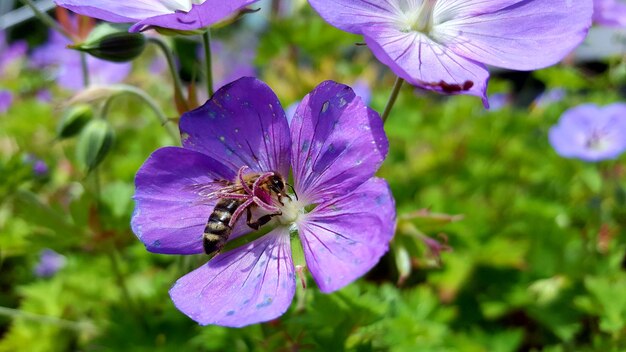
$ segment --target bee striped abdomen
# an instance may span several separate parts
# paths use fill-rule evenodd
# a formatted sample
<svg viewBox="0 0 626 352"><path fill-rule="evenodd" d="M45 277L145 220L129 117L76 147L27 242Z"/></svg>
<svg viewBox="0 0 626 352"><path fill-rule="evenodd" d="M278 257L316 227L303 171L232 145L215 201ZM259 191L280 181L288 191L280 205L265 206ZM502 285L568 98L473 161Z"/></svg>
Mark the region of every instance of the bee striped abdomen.
<svg viewBox="0 0 626 352"><path fill-rule="evenodd" d="M221 199L218 202L209 218L203 234L203 244L205 253L208 254L221 250L227 241L232 229L228 225L235 211L243 202L237 199Z"/></svg>

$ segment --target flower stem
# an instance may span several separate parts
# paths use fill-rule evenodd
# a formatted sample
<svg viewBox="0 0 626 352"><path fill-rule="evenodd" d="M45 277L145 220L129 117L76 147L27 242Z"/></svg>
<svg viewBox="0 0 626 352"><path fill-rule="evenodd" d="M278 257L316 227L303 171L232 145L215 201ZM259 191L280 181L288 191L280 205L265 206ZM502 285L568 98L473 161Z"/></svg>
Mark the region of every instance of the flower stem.
<svg viewBox="0 0 626 352"><path fill-rule="evenodd" d="M87 58L86 53L82 52L80 52L81 64L81 73L82 71L83 84L85 88L89 86L90 85L89 72Z"/></svg>
<svg viewBox="0 0 626 352"><path fill-rule="evenodd" d="M385 123L396 101L399 94L401 88L404 82L404 79L397 77L393 87L393 89L389 98L382 116L383 123Z"/></svg>
<svg viewBox="0 0 626 352"><path fill-rule="evenodd" d="M212 65L211 40L210 29L208 29L202 34L205 56L205 63L206 77L207 91L210 98L214 93L213 81L212 70Z"/></svg>
<svg viewBox="0 0 626 352"><path fill-rule="evenodd" d="M155 100L143 90L133 86L120 84L115 86L120 92L108 98L102 110L103 117L107 115L108 109L114 98L125 93L131 94L141 99L155 114L158 119L165 128L174 141L179 141L179 133L177 129L172 126L171 122L165 114L160 108Z"/></svg>
<svg viewBox="0 0 626 352"><path fill-rule="evenodd" d="M173 55L171 51L163 40L157 37L149 37L147 42L150 42L157 46L163 53L167 61L170 72L174 81L174 89L175 99L177 104L181 104L185 111L188 111L189 109L187 101L184 96L183 92L182 83L176 67Z"/></svg>
<svg viewBox="0 0 626 352"><path fill-rule="evenodd" d="M20 0L24 5L30 7L34 13L36 17L40 19L43 23L68 38L71 38L71 34L69 33L61 26L50 16L46 13L42 11L30 0Z"/></svg>

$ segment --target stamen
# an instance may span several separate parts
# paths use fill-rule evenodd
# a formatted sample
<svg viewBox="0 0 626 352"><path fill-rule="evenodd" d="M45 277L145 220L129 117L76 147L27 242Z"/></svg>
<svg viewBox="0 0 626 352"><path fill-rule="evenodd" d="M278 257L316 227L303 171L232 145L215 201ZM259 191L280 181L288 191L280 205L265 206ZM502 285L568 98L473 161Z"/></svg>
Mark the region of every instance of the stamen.
<svg viewBox="0 0 626 352"><path fill-rule="evenodd" d="M299 278L303 289L306 289L306 285L305 272L304 274L305 267L302 265L296 265L295 267L296 273Z"/></svg>

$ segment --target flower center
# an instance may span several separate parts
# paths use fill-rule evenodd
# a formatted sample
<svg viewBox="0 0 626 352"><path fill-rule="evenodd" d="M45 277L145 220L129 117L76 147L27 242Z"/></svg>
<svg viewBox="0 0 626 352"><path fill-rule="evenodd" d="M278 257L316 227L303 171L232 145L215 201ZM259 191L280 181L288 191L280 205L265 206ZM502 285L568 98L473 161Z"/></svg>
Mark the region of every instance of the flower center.
<svg viewBox="0 0 626 352"><path fill-rule="evenodd" d="M433 26L433 18L434 10L437 0L423 0L420 8L417 13L417 16L413 23L411 27L412 30L424 33L429 33Z"/></svg>
<svg viewBox="0 0 626 352"><path fill-rule="evenodd" d="M589 149L596 151L601 151L601 150L605 149L607 143L606 142L606 135L607 135L604 131L594 130L590 136L589 136L585 142L585 146Z"/></svg>
<svg viewBox="0 0 626 352"><path fill-rule="evenodd" d="M283 199L284 204L281 208L282 215L278 217L278 221L280 224L287 225L295 224L298 220L305 212L305 208L306 204L303 202L295 199L291 200L284 198Z"/></svg>

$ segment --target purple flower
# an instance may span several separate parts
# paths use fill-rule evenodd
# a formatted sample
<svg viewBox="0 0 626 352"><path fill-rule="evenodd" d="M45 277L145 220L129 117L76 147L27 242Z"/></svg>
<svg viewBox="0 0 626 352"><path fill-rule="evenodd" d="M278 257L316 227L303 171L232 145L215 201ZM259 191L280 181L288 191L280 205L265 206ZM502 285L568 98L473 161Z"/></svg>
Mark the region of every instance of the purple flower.
<svg viewBox="0 0 626 352"><path fill-rule="evenodd" d="M593 22L601 26L614 27L626 27L626 3L619 0L594 0L594 5Z"/></svg>
<svg viewBox="0 0 626 352"><path fill-rule="evenodd" d="M6 41L6 33L0 29L0 75L4 74L3 73L9 65L25 56L28 48L26 41L18 41L14 43L10 44Z"/></svg>
<svg viewBox="0 0 626 352"><path fill-rule="evenodd" d="M68 49L67 45L72 44L69 40L58 33L51 31L48 43L41 46L34 51L31 58L31 63L34 67L41 68L52 68L54 76L60 86L68 90L77 91L84 88L82 73L80 53L74 50ZM87 63L90 81L94 85L103 85L119 83L123 81L130 73L132 67L132 63L116 63L103 60L87 55Z"/></svg>
<svg viewBox="0 0 626 352"><path fill-rule="evenodd" d="M485 65L489 65L518 70L533 70L557 63L584 39L591 24L592 8L591 0L487 0L480 1L446 0L308 0L324 19L337 28L349 32L363 35L368 46L380 61L391 68L395 74L412 84L422 88L450 94L468 94L482 97L484 104L488 106L486 89L489 73Z"/></svg>
<svg viewBox="0 0 626 352"><path fill-rule="evenodd" d="M54 0L57 5L67 8L78 14L98 18L109 22L136 23L130 28L130 32L137 32L149 27L159 27L180 30L194 30L210 26L231 16L241 9L259 0L151 0L129 1L93 0Z"/></svg>
<svg viewBox="0 0 626 352"><path fill-rule="evenodd" d="M553 89L548 89L540 94L534 101L533 104L536 107L545 107L550 105L550 104L558 102L564 99L566 95L566 90L562 88L551 88Z"/></svg>
<svg viewBox="0 0 626 352"><path fill-rule="evenodd" d="M0 90L0 114L3 114L7 112L11 106L13 102L13 96L11 92L7 90Z"/></svg>
<svg viewBox="0 0 626 352"><path fill-rule="evenodd" d="M602 107L591 104L584 104L568 110L563 114L558 124L550 129L549 138L551 144L559 155L569 158L576 158L592 162L616 158L626 150L626 104L618 103Z"/></svg>
<svg viewBox="0 0 626 352"><path fill-rule="evenodd" d="M365 106L349 87L330 81L323 83L303 98L290 125L275 94L261 81L245 77L223 87L202 107L184 114L179 122L184 147L165 147L154 152L136 174L136 206L131 225L135 233L151 252L171 254L203 254L203 232L218 200L208 196L224 187L224 179L232 182L253 172L268 178L276 173L287 177L292 169L294 194L282 198L284 206L264 192L245 191L249 200L253 193L266 200L257 199L255 213L264 207L282 212L267 225L274 227L269 233L237 248L220 253L203 266L179 279L169 292L177 308L201 324L214 324L237 327L273 319L285 313L296 290L295 266L305 263L292 260L291 243L302 247L306 264L321 291L333 293L369 271L387 250L395 225L394 201L385 180L372 177L383 161L389 147L379 115ZM231 240L251 231L242 215L232 226Z"/></svg>
<svg viewBox="0 0 626 352"><path fill-rule="evenodd" d="M50 249L45 249L40 252L40 257L39 262L35 268L34 272L36 276L45 278L53 276L55 274L66 265L66 261L65 257Z"/></svg>
<svg viewBox="0 0 626 352"><path fill-rule="evenodd" d="M24 158L24 162L31 165L32 167L33 174L38 177L45 177L48 175L49 171L48 165L42 160L38 158L34 155L29 153L30 154L26 154Z"/></svg>

